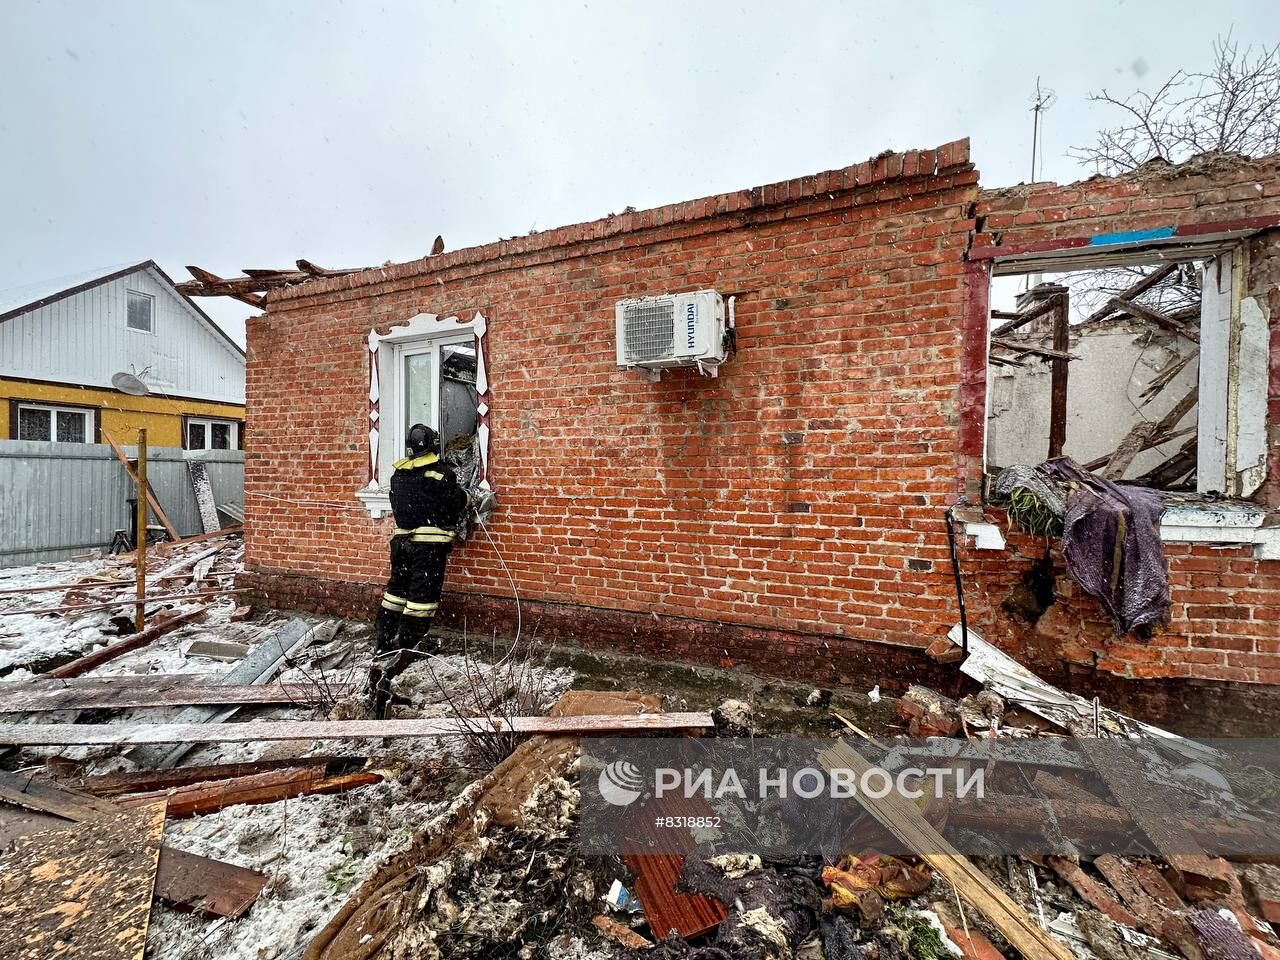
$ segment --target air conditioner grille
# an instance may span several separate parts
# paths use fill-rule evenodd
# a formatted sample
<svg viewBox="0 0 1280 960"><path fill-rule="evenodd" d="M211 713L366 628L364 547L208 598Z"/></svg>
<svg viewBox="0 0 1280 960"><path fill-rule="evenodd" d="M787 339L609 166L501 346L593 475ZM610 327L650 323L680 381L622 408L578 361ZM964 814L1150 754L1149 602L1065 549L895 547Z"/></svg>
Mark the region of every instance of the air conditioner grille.
<svg viewBox="0 0 1280 960"><path fill-rule="evenodd" d="M625 340L625 354L628 362L641 362L665 359L673 353L675 304L673 299L655 299L626 304L623 308L623 321Z"/></svg>

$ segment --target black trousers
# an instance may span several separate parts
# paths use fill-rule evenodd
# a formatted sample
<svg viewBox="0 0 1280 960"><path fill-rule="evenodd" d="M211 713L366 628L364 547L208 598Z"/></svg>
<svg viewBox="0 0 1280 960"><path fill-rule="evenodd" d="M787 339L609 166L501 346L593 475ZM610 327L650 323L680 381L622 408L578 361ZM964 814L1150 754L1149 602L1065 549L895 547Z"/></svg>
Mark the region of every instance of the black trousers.
<svg viewBox="0 0 1280 960"><path fill-rule="evenodd" d="M377 710L381 714L390 698L390 682L422 653L428 652L428 634L440 601L451 543L415 542L410 535L398 535L391 540L391 575L384 593L378 617L374 659L370 675Z"/></svg>

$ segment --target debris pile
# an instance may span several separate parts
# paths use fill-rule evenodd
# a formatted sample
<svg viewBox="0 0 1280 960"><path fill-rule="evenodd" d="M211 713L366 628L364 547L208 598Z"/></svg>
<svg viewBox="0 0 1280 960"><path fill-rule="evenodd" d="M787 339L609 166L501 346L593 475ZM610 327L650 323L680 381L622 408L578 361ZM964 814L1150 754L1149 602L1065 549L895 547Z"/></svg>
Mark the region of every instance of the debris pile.
<svg viewBox="0 0 1280 960"><path fill-rule="evenodd" d="M685 854L591 856L581 846L583 767L579 738L612 733L757 742L766 715L757 699L724 699L713 713L667 712L656 694L569 690L575 674L512 646L483 661L466 653L433 655L399 676L391 719L367 720L368 628L335 621L260 617L204 592L236 571L241 549L233 536L155 547L146 570L147 585L165 583L141 634L110 618L136 602L135 579L117 575L127 559L12 574L0 606L33 642L7 647L9 670L0 687L0 889L31 886L31 906L6 904L0 924L18 943L35 910L76 915L60 936L79 943L119 936L116 956L197 957L310 960L495 956L720 960L968 958L1280 958L1270 923L1280 919L1280 865L1239 863L1192 848L1204 826L1155 802L1123 755L1107 760L1106 743L1152 743L1183 757L1181 771L1214 793L1209 749L1046 684L970 631L959 673L975 683L947 695L915 684L895 708L910 740L870 734L831 707L849 711L847 693L801 690L794 703L823 718L815 761L828 769L901 771L929 751L980 768L992 744L1035 746L1037 761L994 774L982 802L914 803L895 793L844 799L856 829L847 833L805 820L804 810L781 803L785 824L821 836L821 855L785 854L762 835L759 850L725 849L709 840ZM952 842L995 823L1014 835L1049 837L1057 846L1042 852L963 852ZM1280 782L1255 769L1228 786L1245 806L1280 795ZM1069 844L1101 830L1138 837L1135 851L1076 853ZM1084 779L1067 746L1088 739L1101 785ZM952 663L960 636L934 650ZM68 888L69 864L85 879ZM859 749L831 735L849 732Z"/></svg>

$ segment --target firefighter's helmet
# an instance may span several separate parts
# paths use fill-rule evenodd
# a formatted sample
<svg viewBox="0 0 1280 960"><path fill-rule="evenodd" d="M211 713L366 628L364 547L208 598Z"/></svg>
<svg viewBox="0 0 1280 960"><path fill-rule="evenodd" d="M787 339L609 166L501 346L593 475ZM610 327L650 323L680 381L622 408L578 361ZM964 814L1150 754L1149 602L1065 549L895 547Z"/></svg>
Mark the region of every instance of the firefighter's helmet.
<svg viewBox="0 0 1280 960"><path fill-rule="evenodd" d="M439 453L440 439L437 432L425 424L417 423L412 426L408 432L406 442L411 454L415 456L427 453Z"/></svg>

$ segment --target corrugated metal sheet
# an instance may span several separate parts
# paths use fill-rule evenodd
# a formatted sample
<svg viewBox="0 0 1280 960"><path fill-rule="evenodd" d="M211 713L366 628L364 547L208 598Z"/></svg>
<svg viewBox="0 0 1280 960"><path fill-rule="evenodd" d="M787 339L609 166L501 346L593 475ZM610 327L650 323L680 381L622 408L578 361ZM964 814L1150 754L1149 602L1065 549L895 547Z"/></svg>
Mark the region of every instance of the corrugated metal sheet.
<svg viewBox="0 0 1280 960"><path fill-rule="evenodd" d="M0 323L0 376L21 377L110 388L113 373L149 370L144 379L157 396L170 395L244 404L244 359L195 313L192 307L148 268L83 291ZM153 332L130 330L126 324L128 290L154 296Z"/></svg>
<svg viewBox="0 0 1280 960"><path fill-rule="evenodd" d="M128 530L131 526L128 499L133 496L133 487L108 445L66 444L0 440L0 567L25 565L65 558L97 548L108 548L116 529ZM159 502L182 537L202 532L198 508L191 485L185 458L198 458L205 463L217 502L243 506L243 453L239 451L188 452L173 448L149 449L148 476ZM132 457L135 449L126 446L126 453Z"/></svg>

